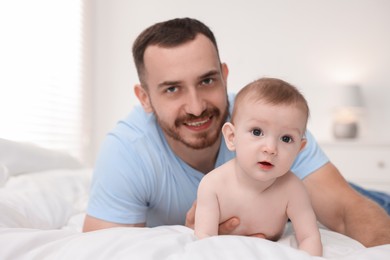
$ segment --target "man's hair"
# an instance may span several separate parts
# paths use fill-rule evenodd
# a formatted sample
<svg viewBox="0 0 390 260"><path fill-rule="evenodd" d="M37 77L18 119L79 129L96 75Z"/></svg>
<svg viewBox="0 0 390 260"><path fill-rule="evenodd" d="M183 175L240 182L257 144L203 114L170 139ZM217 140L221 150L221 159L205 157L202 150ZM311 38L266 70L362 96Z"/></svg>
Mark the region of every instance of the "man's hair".
<svg viewBox="0 0 390 260"><path fill-rule="evenodd" d="M216 49L218 56L219 56L216 40L212 31L204 24L196 19L188 18L178 18L154 24L143 31L136 39L132 48L133 56L139 79L143 85L145 84L144 79L145 66L144 61L144 54L147 47L153 45L169 48L171 47L175 47L195 39L198 34L202 34L208 38L212 42Z"/></svg>
<svg viewBox="0 0 390 260"><path fill-rule="evenodd" d="M309 108L306 100L297 88L286 82L282 80L274 78L261 78L257 80L250 83L241 89L236 96L231 120L233 123L236 116L239 106L248 101L263 101L269 104L276 105L295 105L300 108L305 113L306 119L309 117Z"/></svg>

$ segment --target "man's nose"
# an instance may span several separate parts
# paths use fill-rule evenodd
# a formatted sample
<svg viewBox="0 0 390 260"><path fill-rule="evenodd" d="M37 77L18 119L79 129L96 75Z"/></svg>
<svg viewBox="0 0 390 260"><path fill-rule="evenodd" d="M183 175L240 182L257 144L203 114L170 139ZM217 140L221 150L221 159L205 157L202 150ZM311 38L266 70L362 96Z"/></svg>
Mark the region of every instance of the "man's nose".
<svg viewBox="0 0 390 260"><path fill-rule="evenodd" d="M186 112L187 114L191 114L195 116L200 116L202 113L206 108L206 103L202 95L195 90L190 90L192 91L189 91L186 101Z"/></svg>

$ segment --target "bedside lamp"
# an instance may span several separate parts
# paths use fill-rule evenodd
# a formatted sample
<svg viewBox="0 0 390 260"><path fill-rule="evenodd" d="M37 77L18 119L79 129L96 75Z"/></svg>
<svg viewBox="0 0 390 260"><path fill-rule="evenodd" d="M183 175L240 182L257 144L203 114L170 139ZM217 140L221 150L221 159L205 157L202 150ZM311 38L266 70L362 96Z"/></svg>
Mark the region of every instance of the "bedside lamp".
<svg viewBox="0 0 390 260"><path fill-rule="evenodd" d="M361 88L357 85L349 85L341 88L338 95L339 100L339 104L335 112L333 126L333 134L336 139L352 139L357 138L358 135L359 121L361 113L360 113L364 106L363 97L362 98Z"/></svg>

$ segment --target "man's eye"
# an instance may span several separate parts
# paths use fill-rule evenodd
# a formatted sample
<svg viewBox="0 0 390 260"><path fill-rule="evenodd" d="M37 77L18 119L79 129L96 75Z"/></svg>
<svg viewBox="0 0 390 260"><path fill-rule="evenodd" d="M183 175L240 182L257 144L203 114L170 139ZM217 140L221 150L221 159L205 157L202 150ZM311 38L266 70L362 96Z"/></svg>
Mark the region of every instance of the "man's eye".
<svg viewBox="0 0 390 260"><path fill-rule="evenodd" d="M171 86L171 87L166 88L166 92L169 93L173 93L177 91L179 89L175 86Z"/></svg>
<svg viewBox="0 0 390 260"><path fill-rule="evenodd" d="M287 143L291 143L293 141L292 137L288 136L283 136L282 138L281 136L281 141Z"/></svg>
<svg viewBox="0 0 390 260"><path fill-rule="evenodd" d="M209 85L213 83L215 81L211 78L207 78L207 79L202 80L202 85Z"/></svg>
<svg viewBox="0 0 390 260"><path fill-rule="evenodd" d="M261 129L253 129L252 132L253 135L256 136L261 136L263 133Z"/></svg>

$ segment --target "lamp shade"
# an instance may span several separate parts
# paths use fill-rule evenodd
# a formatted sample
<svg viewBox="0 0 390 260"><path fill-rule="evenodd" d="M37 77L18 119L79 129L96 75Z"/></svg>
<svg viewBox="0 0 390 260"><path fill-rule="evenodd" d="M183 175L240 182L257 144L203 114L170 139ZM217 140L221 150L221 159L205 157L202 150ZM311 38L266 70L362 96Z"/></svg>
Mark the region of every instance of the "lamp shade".
<svg viewBox="0 0 390 260"><path fill-rule="evenodd" d="M346 85L338 89L337 97L336 97L338 101L337 108L335 111L333 126L333 134L335 138L340 139L352 139L357 138L358 134L359 125L359 121L364 105L362 93L360 86L356 85Z"/></svg>
<svg viewBox="0 0 390 260"><path fill-rule="evenodd" d="M358 108L362 108L364 105L362 93L360 86L356 85L347 85L340 88L340 106L343 107Z"/></svg>

